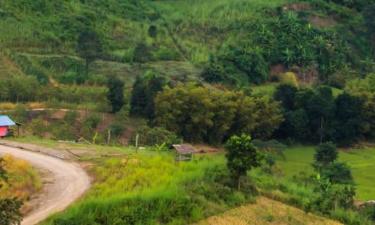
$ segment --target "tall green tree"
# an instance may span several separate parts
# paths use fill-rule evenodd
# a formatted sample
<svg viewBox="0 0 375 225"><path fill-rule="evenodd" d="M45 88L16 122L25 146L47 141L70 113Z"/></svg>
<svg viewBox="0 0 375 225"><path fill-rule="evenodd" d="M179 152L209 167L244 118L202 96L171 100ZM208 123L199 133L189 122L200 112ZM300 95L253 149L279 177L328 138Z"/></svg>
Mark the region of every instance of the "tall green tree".
<svg viewBox="0 0 375 225"><path fill-rule="evenodd" d="M298 90L295 86L288 84L282 84L277 87L275 92L274 94L274 98L276 101L280 101L282 106L285 110L293 110L295 106L295 100L296 94Z"/></svg>
<svg viewBox="0 0 375 225"><path fill-rule="evenodd" d="M155 98L158 93L163 90L166 83L165 78L152 72L147 72L144 76L140 77L140 76L137 77L132 90L132 94L130 106L131 106L130 113L135 116L139 116L147 118L153 120L155 116Z"/></svg>
<svg viewBox="0 0 375 225"><path fill-rule="evenodd" d="M262 139L268 138L273 132L279 126L283 119L279 104L271 99L247 96L242 92L238 92L204 87L191 84L186 85L179 85L174 88L167 88L157 95L155 104L156 108L156 116L155 120L156 124L163 126L190 141L200 142L202 141L214 144L221 143L234 134L248 133Z"/></svg>
<svg viewBox="0 0 375 225"><path fill-rule="evenodd" d="M108 93L107 98L108 100L111 104L112 108L112 112L115 113L121 110L121 109L125 103L124 98L124 82L118 78L114 76L113 76L108 79L107 88L108 86Z"/></svg>
<svg viewBox="0 0 375 225"><path fill-rule="evenodd" d="M316 149L315 156L314 154L316 168L317 167L323 167L333 163L337 159L338 155L338 153L335 145L331 142L326 142L328 143L323 143L319 145Z"/></svg>
<svg viewBox="0 0 375 225"><path fill-rule="evenodd" d="M356 141L357 139L361 137L364 123L365 123L364 118L365 120L364 113L364 103L363 99L357 96L354 96L347 93L343 93L337 97L336 102L335 100L336 105L336 109L335 118L336 122L335 127L335 138L337 142L341 145L349 145Z"/></svg>
<svg viewBox="0 0 375 225"><path fill-rule="evenodd" d="M79 36L77 41L76 50L79 56L86 60L85 61L86 76L88 76L89 72L89 68L90 64L102 55L103 49L102 43L100 38L96 32L95 31L86 29L81 32Z"/></svg>
<svg viewBox="0 0 375 225"><path fill-rule="evenodd" d="M225 147L227 152L226 154L227 162L227 166L232 176L236 182L239 191L241 187L241 178L246 175L248 171L261 165L261 160L262 158L260 153L258 152L256 147L252 144L251 137L244 134L240 136L232 136L227 142Z"/></svg>

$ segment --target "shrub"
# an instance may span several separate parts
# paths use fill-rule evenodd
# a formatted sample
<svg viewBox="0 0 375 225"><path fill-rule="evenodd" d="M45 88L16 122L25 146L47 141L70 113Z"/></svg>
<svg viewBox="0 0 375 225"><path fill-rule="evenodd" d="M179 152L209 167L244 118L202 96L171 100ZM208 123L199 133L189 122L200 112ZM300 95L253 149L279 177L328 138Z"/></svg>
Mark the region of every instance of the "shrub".
<svg viewBox="0 0 375 225"><path fill-rule="evenodd" d="M115 122L112 123L109 127L110 130L112 135L116 137L117 137L121 136L123 132L125 129L125 127L123 123L115 121Z"/></svg>
<svg viewBox="0 0 375 225"><path fill-rule="evenodd" d="M46 132L48 131L46 123L42 118L38 118L34 119L28 124L27 129L33 135L40 136L38 137L43 137Z"/></svg>
<svg viewBox="0 0 375 225"><path fill-rule="evenodd" d="M335 162L321 169L321 174L322 178L328 179L331 182L337 184L353 184L353 177L350 169L348 165L344 163Z"/></svg>
<svg viewBox="0 0 375 225"><path fill-rule="evenodd" d="M28 108L23 104L18 104L15 108L13 112L11 113L13 117L14 120L19 123L25 123L28 119Z"/></svg>
<svg viewBox="0 0 375 225"><path fill-rule="evenodd" d="M298 87L298 81L295 73L291 72L287 72L287 73L282 74L280 79L281 83L286 84L293 85L291 86Z"/></svg>
<svg viewBox="0 0 375 225"><path fill-rule="evenodd" d="M327 142L329 143L324 143L319 145L316 149L316 152L314 156L315 160L315 164L319 167L320 166L326 166L332 163L337 159L338 155L338 153L336 147L332 142Z"/></svg>
<svg viewBox="0 0 375 225"><path fill-rule="evenodd" d="M152 128L147 126L143 126L138 129L137 130L133 135L131 139L131 144L135 144L136 135L139 135L139 142L138 144L142 146L151 146L164 144L169 147L170 147L174 144L180 144L182 140L175 134L165 129L160 127L156 127Z"/></svg>

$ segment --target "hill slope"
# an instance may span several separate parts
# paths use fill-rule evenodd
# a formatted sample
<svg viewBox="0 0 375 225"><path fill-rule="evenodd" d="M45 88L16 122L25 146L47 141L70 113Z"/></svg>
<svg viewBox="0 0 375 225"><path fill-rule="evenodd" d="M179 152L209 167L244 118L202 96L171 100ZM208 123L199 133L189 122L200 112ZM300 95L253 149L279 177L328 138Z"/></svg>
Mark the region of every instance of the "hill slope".
<svg viewBox="0 0 375 225"><path fill-rule="evenodd" d="M350 59L342 62L363 75L373 70L373 53L361 9L345 6L322 0L315 0L310 3L286 0L261 1L257 0L221 0L217 1L211 0L203 1L191 0L137 1L133 0L121 1L80 1L76 0L68 1L59 0L51 2L40 0L33 1L17 0L2 0L0 8L0 44L2 51L11 61L5 69L1 66L0 74L14 74L18 72L35 76L43 83L52 79L62 83L82 83L79 78L67 80L67 77L79 77L83 72L83 61L78 59L76 49L78 36L82 30L89 29L97 33L103 45L103 54L99 57L101 62L96 65L91 73L100 77L119 73L126 79L144 73L137 65L146 63L145 70L159 67L158 72L176 77L188 75L198 77L203 66L209 61L210 56L220 55L229 46L237 45L241 41L259 37L258 28L254 30L254 25L272 24L280 13L294 12L300 20L309 22L315 29L327 32L337 32L350 49ZM266 57L267 62L280 62L289 70L296 66L302 69L312 67L305 62L299 65L295 59L290 63L284 62L281 55L274 59ZM231 76L235 76L236 71L227 71ZM104 63L107 61L114 61L117 63ZM271 70L265 73L272 73L272 63ZM5 64L3 59L0 63Z"/></svg>

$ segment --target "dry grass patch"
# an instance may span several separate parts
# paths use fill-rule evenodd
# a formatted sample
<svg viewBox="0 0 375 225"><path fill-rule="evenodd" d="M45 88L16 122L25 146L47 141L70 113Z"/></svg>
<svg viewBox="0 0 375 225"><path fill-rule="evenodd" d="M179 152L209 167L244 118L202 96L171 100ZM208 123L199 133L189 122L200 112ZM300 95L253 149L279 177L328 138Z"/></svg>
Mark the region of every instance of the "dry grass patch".
<svg viewBox="0 0 375 225"><path fill-rule="evenodd" d="M330 220L311 214L306 214L304 211L264 197L258 197L256 204L252 204L236 208L218 216L214 216L200 222L195 225L266 225L270 224L275 225L307 225L305 224L314 225L337 225L341 224L341 223Z"/></svg>

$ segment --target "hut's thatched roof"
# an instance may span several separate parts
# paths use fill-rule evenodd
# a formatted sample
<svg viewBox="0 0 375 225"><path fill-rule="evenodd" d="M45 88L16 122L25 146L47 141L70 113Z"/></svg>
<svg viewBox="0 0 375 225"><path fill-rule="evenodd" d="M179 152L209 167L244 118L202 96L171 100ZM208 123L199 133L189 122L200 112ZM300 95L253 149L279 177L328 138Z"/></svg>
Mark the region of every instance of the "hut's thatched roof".
<svg viewBox="0 0 375 225"><path fill-rule="evenodd" d="M178 145L173 145L174 149L178 152L177 153L185 155L183 154L192 154L196 152L195 148L191 145L187 144L180 144Z"/></svg>

